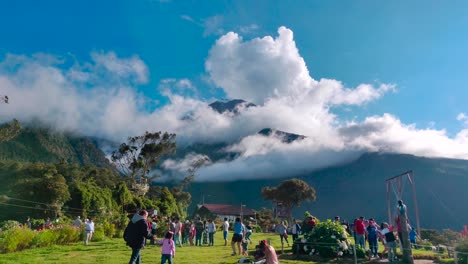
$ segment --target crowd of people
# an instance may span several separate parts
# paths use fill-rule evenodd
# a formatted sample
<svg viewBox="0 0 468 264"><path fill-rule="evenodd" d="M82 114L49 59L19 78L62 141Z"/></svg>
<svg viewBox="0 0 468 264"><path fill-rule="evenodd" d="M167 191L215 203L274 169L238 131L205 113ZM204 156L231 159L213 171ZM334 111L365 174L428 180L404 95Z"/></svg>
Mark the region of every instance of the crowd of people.
<svg viewBox="0 0 468 264"><path fill-rule="evenodd" d="M188 220L183 223L177 218L171 219L168 225L168 229L163 239L157 239L155 221L148 221L148 213L145 209L133 215L124 232L124 239L132 251L129 264L137 264L141 263L141 251L146 245L148 239L150 239L150 244L158 244L162 245L161 252L161 264L167 263L172 264L176 253L176 247L182 247L183 245L198 246L205 244L208 246L214 246L214 235L217 229L213 220L203 221L198 217L192 223ZM252 232L252 228L248 225L243 224L240 218L236 218L233 224L233 232L231 240L232 256L248 256L248 246L251 241L250 236ZM261 241L256 248L255 259L253 263L278 264L278 260L275 249L265 241ZM229 227L231 225L226 217L222 225L224 245L228 246Z"/></svg>

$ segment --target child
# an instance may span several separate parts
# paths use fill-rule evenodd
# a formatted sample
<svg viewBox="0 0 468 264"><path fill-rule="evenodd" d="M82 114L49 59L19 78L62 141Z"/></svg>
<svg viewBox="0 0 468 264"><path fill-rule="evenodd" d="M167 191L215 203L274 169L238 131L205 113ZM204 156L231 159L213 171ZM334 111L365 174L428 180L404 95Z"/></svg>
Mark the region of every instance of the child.
<svg viewBox="0 0 468 264"><path fill-rule="evenodd" d="M244 239L242 241L242 255L244 256L248 256L248 240Z"/></svg>
<svg viewBox="0 0 468 264"><path fill-rule="evenodd" d="M175 256L175 244L173 240L172 241L174 233L170 231L166 233L165 237L166 238L157 242L162 245L162 249L161 264L165 264L167 259L169 264L172 264L172 260Z"/></svg>

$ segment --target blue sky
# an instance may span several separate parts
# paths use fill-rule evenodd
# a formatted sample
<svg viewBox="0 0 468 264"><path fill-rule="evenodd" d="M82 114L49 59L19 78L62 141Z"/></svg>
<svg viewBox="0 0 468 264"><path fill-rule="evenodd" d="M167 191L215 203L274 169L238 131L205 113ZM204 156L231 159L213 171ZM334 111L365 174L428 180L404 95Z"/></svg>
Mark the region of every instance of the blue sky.
<svg viewBox="0 0 468 264"><path fill-rule="evenodd" d="M360 118L372 114L393 113L406 123L414 123L424 127L435 121L435 128L446 128L451 133L458 131L463 125L455 119L458 113L468 111L466 107L468 74L464 73L468 67L468 2L462 1L366 1L176 1L139 0L135 1L1 1L0 6L0 53L2 57L7 53L21 54L50 53L58 55L72 54L80 60L88 60L91 51L114 51L120 56L130 56L136 53L147 65L150 72L150 82L139 87L146 95L162 99L156 88L162 78L190 78L206 98L223 96L222 90L215 91L201 79L205 73L204 64L210 48L221 33L246 28L242 34L245 39L275 34L278 27L283 25L293 30L296 44L314 79L327 78L337 79L351 87L363 82L370 83L375 81L396 84L398 92L386 95L378 101L344 114ZM257 26L247 33L250 25Z"/></svg>
<svg viewBox="0 0 468 264"><path fill-rule="evenodd" d="M0 93L10 96L10 104L0 107L0 120L16 118L25 123L38 119L59 130L122 142L129 136L140 135L146 131L167 131L177 134L177 144L206 143L227 143L226 151L237 153L232 160L212 162L201 169L199 180L218 179L221 174L227 179L280 176L293 176L304 172L339 164L356 158L364 152L386 152L412 154L417 156L468 159L468 110L466 105L468 76L465 72L468 67L468 1L280 1L148 0L118 1L0 1ZM237 114L216 112L206 105L215 100L240 98L256 103L258 107L240 108ZM302 141L289 144L274 136L267 137L256 133L265 127L307 136ZM204 153L190 153L179 160L167 160L161 165L166 169L181 173Z"/></svg>

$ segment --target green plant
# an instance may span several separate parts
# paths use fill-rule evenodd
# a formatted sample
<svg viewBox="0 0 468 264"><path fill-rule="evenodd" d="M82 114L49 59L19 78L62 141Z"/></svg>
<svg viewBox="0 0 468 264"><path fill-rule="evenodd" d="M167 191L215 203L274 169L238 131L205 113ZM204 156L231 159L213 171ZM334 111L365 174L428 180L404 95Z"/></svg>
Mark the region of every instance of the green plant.
<svg viewBox="0 0 468 264"><path fill-rule="evenodd" d="M6 230L19 227L22 225L17 221L11 220L6 220L8 221L3 221L0 225L0 227L4 230Z"/></svg>
<svg viewBox="0 0 468 264"><path fill-rule="evenodd" d="M34 231L27 228L14 227L0 233L0 251L4 253L11 252L19 251L30 247L33 239L35 235Z"/></svg>
<svg viewBox="0 0 468 264"><path fill-rule="evenodd" d="M59 244L63 245L64 244L68 244L76 242L80 240L80 230L75 228L71 226L63 226L63 227L52 230L56 237L56 241L55 244Z"/></svg>
<svg viewBox="0 0 468 264"><path fill-rule="evenodd" d="M318 252L320 256L325 258L329 258L337 256L338 251L342 250L342 242L348 243L347 240L347 235L344 229L341 225L330 220L326 220L328 221L318 223L308 236L306 236L307 242L311 243L312 247Z"/></svg>
<svg viewBox="0 0 468 264"><path fill-rule="evenodd" d="M116 232L115 227L115 225L108 222L104 222L103 227L105 236L109 238L115 237L114 236Z"/></svg>
<svg viewBox="0 0 468 264"><path fill-rule="evenodd" d="M31 243L31 247L37 247L37 248L41 247L45 247L50 246L56 243L57 238L57 234L52 231L53 230L41 230L43 231L36 232L34 238L33 238Z"/></svg>
<svg viewBox="0 0 468 264"><path fill-rule="evenodd" d="M468 239L465 239L461 241L455 246L455 250L457 253L458 263L467 263L468 255Z"/></svg>
<svg viewBox="0 0 468 264"><path fill-rule="evenodd" d="M95 230L92 237L92 241L94 242L103 241L105 239L105 235L104 228L102 225L99 225L95 227Z"/></svg>

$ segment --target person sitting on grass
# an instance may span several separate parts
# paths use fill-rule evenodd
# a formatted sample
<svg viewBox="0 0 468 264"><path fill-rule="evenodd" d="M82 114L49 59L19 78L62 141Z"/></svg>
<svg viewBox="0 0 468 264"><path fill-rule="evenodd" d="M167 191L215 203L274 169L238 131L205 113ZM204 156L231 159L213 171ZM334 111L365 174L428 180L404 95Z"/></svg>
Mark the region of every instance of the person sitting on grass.
<svg viewBox="0 0 468 264"><path fill-rule="evenodd" d="M278 258L276 252L274 248L265 241L267 240L264 240L260 242L259 249L263 251L264 253L264 258L262 259L257 260L257 258L256 257L256 262L253 263L256 264L279 264Z"/></svg>
<svg viewBox="0 0 468 264"><path fill-rule="evenodd" d="M168 264L172 264L172 260L175 256L175 243L173 240L174 233L172 231L168 231L165 236L166 237L162 240L158 241L159 242L157 243L162 245L161 254L162 254L161 259L161 264L165 264L167 259Z"/></svg>

